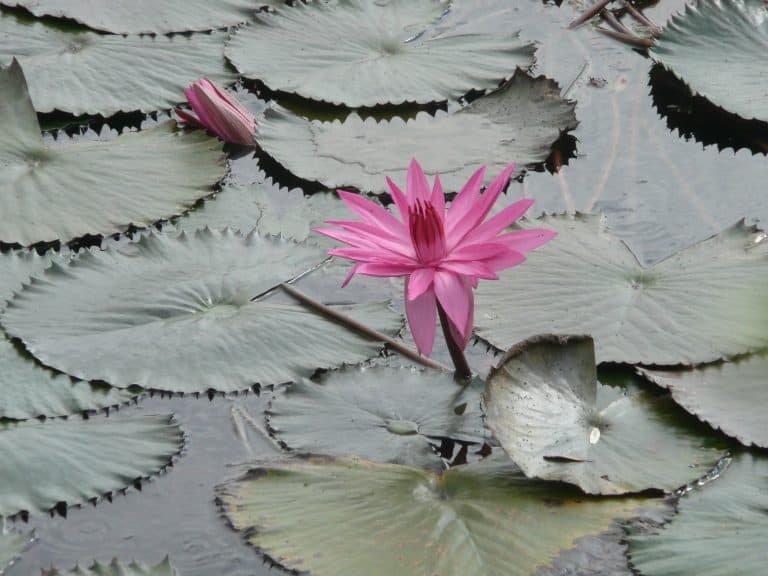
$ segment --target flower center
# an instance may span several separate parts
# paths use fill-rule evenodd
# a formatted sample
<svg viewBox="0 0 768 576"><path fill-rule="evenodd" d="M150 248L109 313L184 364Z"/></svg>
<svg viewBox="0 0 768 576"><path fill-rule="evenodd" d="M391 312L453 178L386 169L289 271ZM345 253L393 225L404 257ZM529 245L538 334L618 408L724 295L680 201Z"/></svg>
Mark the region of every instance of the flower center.
<svg viewBox="0 0 768 576"><path fill-rule="evenodd" d="M409 223L410 233L417 258L424 264L429 264L441 260L445 255L446 245L443 224L439 214L433 205L418 198L409 209Z"/></svg>

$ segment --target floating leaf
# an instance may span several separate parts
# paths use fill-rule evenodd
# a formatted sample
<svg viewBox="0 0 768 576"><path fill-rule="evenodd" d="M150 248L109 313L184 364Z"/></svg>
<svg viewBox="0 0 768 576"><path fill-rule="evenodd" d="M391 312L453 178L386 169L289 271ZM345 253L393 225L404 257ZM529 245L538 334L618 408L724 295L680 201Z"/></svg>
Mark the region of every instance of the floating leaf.
<svg viewBox="0 0 768 576"><path fill-rule="evenodd" d="M486 422L502 446L528 477L571 482L591 494L621 494L653 489L673 490L701 476L703 470L713 467L724 454L704 447L699 437L670 422L669 416L676 406L666 397L653 397L648 393L622 394L597 383L593 340L588 337L541 336L528 340L511 349L488 379L485 395Z"/></svg>
<svg viewBox="0 0 768 576"><path fill-rule="evenodd" d="M679 515L657 533L637 533L629 535L629 552L632 565L645 576L675 576L685 574L700 576L750 576L764 573L768 555L766 544L768 537L768 461L765 457L746 453L737 456L722 477L680 498L678 505Z"/></svg>
<svg viewBox="0 0 768 576"><path fill-rule="evenodd" d="M639 373L657 384L670 390L672 396L682 407L702 420L747 445L751 444L768 449L768 422L764 408L768 405L768 354L763 353L729 362L703 365L690 370L671 371L640 369Z"/></svg>
<svg viewBox="0 0 768 576"><path fill-rule="evenodd" d="M150 112L170 108L185 100L183 90L199 77L207 77L217 83L224 84L234 81L236 77L227 67L223 54L224 32L166 36L137 36L105 35L86 30L73 32L36 20L29 21L0 11L0 66L9 64L14 57L20 61L28 78L30 95L35 108L39 112L58 110L76 115L97 114L107 117L122 111ZM155 17L157 11L154 7L146 16ZM98 6L108 6L114 3L97 2Z"/></svg>
<svg viewBox="0 0 768 576"><path fill-rule="evenodd" d="M89 234L111 234L125 230L130 225L147 226L161 219L183 212L198 199L211 193L211 188L225 173L220 144L200 131L189 133L177 132L171 122L136 133L130 133L105 142L81 142L68 145L46 146L41 137L37 118L29 100L23 72L16 61L8 70L0 71L0 172L0 241L25 245L59 240L66 241Z"/></svg>
<svg viewBox="0 0 768 576"><path fill-rule="evenodd" d="M5 573L5 571L8 567L12 566L15 561L22 553L34 540L34 536L33 532L23 533L12 531L5 532L0 528L0 575Z"/></svg>
<svg viewBox="0 0 768 576"><path fill-rule="evenodd" d="M246 533L249 542L286 568L316 575L411 574L528 576L536 567L546 566L563 549L571 548L577 538L609 529L615 519L629 517L644 501L628 499L593 499L567 487L527 480L511 462L485 462L451 469L441 475L393 464L375 464L354 459L336 461L319 459L254 468L242 478L217 489L226 515L235 529Z"/></svg>
<svg viewBox="0 0 768 576"><path fill-rule="evenodd" d="M542 248L532 253L524 266L502 275L500 281L481 283L477 296L476 333L500 349L506 349L529 336L543 333L566 334L591 334L595 341L598 362L617 362L668 365L701 363L752 351L768 346L768 333L765 329L765 300L768 296L768 243L765 235L740 223L651 267L643 267L624 243L607 231L600 217L579 215L546 217L534 225L557 229L559 236Z"/></svg>
<svg viewBox="0 0 768 576"><path fill-rule="evenodd" d="M250 25L237 30L227 44L226 55L243 76L263 81L270 89L297 94L301 97L354 107L368 107L382 104L425 103L458 99L473 90L493 89L513 75L517 67L528 68L532 65L535 47L520 40L516 33L492 34L467 34L428 39L421 38L419 33L447 9L447 3L435 0L393 0L383 3L366 0L342 0L331 4L321 2L301 3L274 13L258 14Z"/></svg>
<svg viewBox="0 0 768 576"><path fill-rule="evenodd" d="M178 425L165 415L154 415L129 418L120 417L58 420L43 422L36 421L0 424L0 460L3 464L3 481L0 485L0 516L9 516L24 511L32 514L46 512L63 503L70 507L128 487L138 480L155 474L168 465L172 457L180 452L183 442L183 435Z"/></svg>
<svg viewBox="0 0 768 576"><path fill-rule="evenodd" d="M311 268L325 256L321 248L251 234L245 237L227 230L220 232L205 230L187 236L152 235L122 249L84 254L69 266L54 265L9 303L3 322L7 332L21 339L30 352L47 365L82 379L104 381L121 388L133 385L169 391L200 392L210 389L229 391L246 389L257 383L276 384L311 375L317 369L362 361L376 354L382 344L366 339L298 304L273 303L268 296L252 303L251 299ZM340 307L364 323L393 335L399 329L402 320L385 303Z"/></svg>
<svg viewBox="0 0 768 576"><path fill-rule="evenodd" d="M351 368L329 373L318 384L307 380L293 384L273 401L269 413L269 423L277 438L293 450L306 453L361 457L380 462L389 462L427 468L442 468L442 461L430 445L430 439L448 438L468 442L482 442L484 437L479 391L473 383L463 387L455 383L453 374L381 367L369 368Z"/></svg>
<svg viewBox="0 0 768 576"><path fill-rule="evenodd" d="M148 567L134 561L127 565L114 558L110 564L105 564L95 561L91 566L84 568L77 566L70 571L62 572L55 568L43 571L42 576L177 576L177 572L170 563L167 557L164 561L157 565L152 567Z"/></svg>
<svg viewBox="0 0 768 576"><path fill-rule="evenodd" d="M519 72L504 88L476 100L453 115L439 111L435 117L423 112L407 122L399 118L378 122L372 118L364 120L353 113L343 123L310 121L295 115L277 105L267 110L260 124L260 144L263 150L301 179L318 182L330 189L347 186L374 192L386 192L385 175L404 186L408 164L416 156L431 176L438 171L446 184L462 185L480 165L488 164L487 181L513 162L520 166L541 162L549 155L551 146L564 130L575 128L574 104L561 99L557 84L543 77L533 78Z"/></svg>
<svg viewBox="0 0 768 576"><path fill-rule="evenodd" d="M768 123L768 62L765 57L768 46L768 11L763 0L698 0L694 3L686 5L685 11L672 17L664 29L651 53L653 57L689 85L693 92L702 95L721 107L746 119L759 119Z"/></svg>

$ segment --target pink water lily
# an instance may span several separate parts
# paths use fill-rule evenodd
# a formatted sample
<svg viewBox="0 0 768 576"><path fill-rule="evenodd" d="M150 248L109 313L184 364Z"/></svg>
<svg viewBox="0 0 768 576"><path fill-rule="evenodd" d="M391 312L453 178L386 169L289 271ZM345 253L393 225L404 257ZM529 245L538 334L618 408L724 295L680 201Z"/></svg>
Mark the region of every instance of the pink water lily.
<svg viewBox="0 0 768 576"><path fill-rule="evenodd" d="M176 113L181 120L191 125L204 128L212 132L224 141L253 147L256 133L256 119L238 100L219 88L212 82L205 78L201 78L184 91L190 106L195 115L177 109Z"/></svg>
<svg viewBox="0 0 768 576"><path fill-rule="evenodd" d="M360 217L360 221L327 221L338 228L324 228L315 230L349 246L330 250L329 254L356 262L344 282L345 286L355 274L386 277L405 276L405 297L407 318L418 350L428 357L433 349L438 309L449 321L449 334L461 350L465 348L472 332L474 304L473 291L480 279L498 280L497 272L521 264L525 259L524 253L544 244L557 234L552 230L536 228L504 232L534 204L530 198L517 201L486 220L495 202L506 186L514 169L513 164L507 168L481 193L486 166L481 167L473 174L446 211L444 193L438 175L431 190L421 165L413 158L408 169L405 195L391 179L386 179L401 220L378 204L359 195L341 190L337 191L349 207Z"/></svg>

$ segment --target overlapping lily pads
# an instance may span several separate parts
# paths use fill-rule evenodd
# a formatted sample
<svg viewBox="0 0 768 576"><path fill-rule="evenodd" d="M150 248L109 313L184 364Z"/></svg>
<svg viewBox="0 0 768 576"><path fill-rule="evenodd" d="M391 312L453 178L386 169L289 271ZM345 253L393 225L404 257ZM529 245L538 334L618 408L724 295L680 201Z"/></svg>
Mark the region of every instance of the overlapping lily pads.
<svg viewBox="0 0 768 576"><path fill-rule="evenodd" d="M546 566L562 549L571 548L578 537L607 530L615 519L630 517L645 501L631 499L594 499L562 486L530 481L512 464L495 460L454 468L440 475L398 465L371 463L354 459L331 460L318 458L303 462L299 461L262 466L251 470L245 477L220 487L218 493L228 520L258 549L288 569L315 574L341 576L365 574L439 574L443 576L527 576L537 567Z"/></svg>
<svg viewBox="0 0 768 576"><path fill-rule="evenodd" d="M5 312L3 325L10 334L20 338L28 349L45 364L86 380L102 380L121 388L132 385L179 392L230 391L246 389L257 383L276 384L311 375L318 368L327 368L361 361L376 354L382 344L363 338L297 304L272 303L269 298L250 300L314 266L325 257L322 249L277 238L205 230L187 235L152 235L122 249L85 254L68 266L55 265L15 297ZM401 327L401 317L389 309L387 302L339 307L362 322L392 335Z"/></svg>
<svg viewBox="0 0 768 576"><path fill-rule="evenodd" d="M6 532L0 526L0 574L3 574L6 568L10 566L33 541L34 537L32 533L24 533L10 530Z"/></svg>
<svg viewBox="0 0 768 576"><path fill-rule="evenodd" d="M768 11L763 0L699 0L687 6L684 12L673 17L666 26L652 51L653 57L671 70L696 93L702 95L721 107L746 119L757 119L768 122L768 62L764 57L768 48Z"/></svg>
<svg viewBox="0 0 768 576"><path fill-rule="evenodd" d="M481 415L479 387L475 383L464 386L455 383L452 374L435 371L427 372L403 368L374 367L370 368L352 368L329 373L318 384L307 380L293 384L273 401L269 413L269 423L277 437L291 449L301 452L337 456L358 456L378 462L389 462L427 468L442 468L442 461L433 448L431 441L447 438L468 442L482 442L485 437Z"/></svg>
<svg viewBox="0 0 768 576"><path fill-rule="evenodd" d="M666 365L703 363L768 347L766 300L768 296L768 242L764 233L740 223L651 267L643 267L628 248L608 231L599 216L578 215L545 217L534 224L558 230L559 236L545 246L531 253L527 263L503 274L500 281L482 283L478 291L476 314L476 333L498 348L505 349L532 335L544 333L565 334L590 334L594 337L598 362L606 361Z"/></svg>
<svg viewBox="0 0 768 576"><path fill-rule="evenodd" d="M109 493L127 488L140 479L156 474L170 463L172 457L180 452L183 441L182 431L167 415L128 417L120 417L21 422L0 424L0 459L3 463L3 481L0 485L0 516L11 516L23 511L32 514L46 512L63 503L68 506L81 504Z"/></svg>
<svg viewBox="0 0 768 576"><path fill-rule="evenodd" d="M730 362L703 365L691 370L668 371L643 369L639 372L655 383L669 389L675 401L697 417L745 444L768 448L768 420L765 409L768 404L768 353L753 355Z"/></svg>
<svg viewBox="0 0 768 576"><path fill-rule="evenodd" d="M42 576L177 576L177 572L171 564L167 557L164 561L157 565L150 567L133 561L129 565L114 559L108 564L106 564L96 561L86 568L82 568L78 566L69 571L63 572L56 568L49 570L43 572Z"/></svg>
<svg viewBox="0 0 768 576"><path fill-rule="evenodd" d="M766 457L746 453L737 456L722 477L682 497L678 503L679 514L674 520L656 533L636 533L629 536L630 563L642 574L649 576L669 576L687 574L702 576L738 575L749 576L764 573L768 554L765 543L768 537L768 461Z"/></svg>
<svg viewBox="0 0 768 576"><path fill-rule="evenodd" d="M416 156L430 175L439 172L448 190L458 189L481 164L490 165L486 176L489 180L513 162L521 166L542 162L549 155L551 147L563 131L574 128L577 124L573 103L561 99L558 85L544 77L532 78L519 71L512 80L501 89L477 100L454 114L439 112L434 117L424 112L407 122L399 118L378 122L372 118L364 120L356 114L350 115L343 123L311 121L297 116L277 105L267 110L260 124L260 145L267 153L300 178L318 182L330 189L347 186L373 192L386 192L385 175L404 185L408 164Z"/></svg>
<svg viewBox="0 0 768 576"><path fill-rule="evenodd" d="M521 41L516 33L492 34L467 34L426 39L419 34L445 11L448 3L436 0L391 0L387 2L371 2L367 0L342 0L334 3L313 2L258 15L251 24L236 31L226 49L227 57L243 75L263 81L270 89L298 94L302 97L355 107L411 102L424 103L457 99L471 91L496 88L503 80L511 77L517 67L531 67L535 46Z"/></svg>
<svg viewBox="0 0 768 576"><path fill-rule="evenodd" d="M23 72L16 61L6 71L0 71L0 123L3 127L0 137L0 242L27 245L55 240L67 241L89 234L111 234L125 230L129 225L146 226L158 220L183 212L199 199L211 193L212 187L225 173L220 144L200 131L185 133L176 131L172 122L135 133L130 133L105 142L81 142L68 145L46 146L41 137L39 124L29 99Z"/></svg>
<svg viewBox="0 0 768 576"><path fill-rule="evenodd" d="M58 110L76 115L93 114L109 116L122 111L150 112L170 108L184 100L183 89L203 75L220 84L235 81L235 76L227 67L223 52L225 34L220 32L167 36L136 36L106 35L86 30L72 31L41 21L23 19L14 15L0 12L0 66L8 65L16 57L26 72L35 109L39 112ZM146 15L154 16L154 8Z"/></svg>

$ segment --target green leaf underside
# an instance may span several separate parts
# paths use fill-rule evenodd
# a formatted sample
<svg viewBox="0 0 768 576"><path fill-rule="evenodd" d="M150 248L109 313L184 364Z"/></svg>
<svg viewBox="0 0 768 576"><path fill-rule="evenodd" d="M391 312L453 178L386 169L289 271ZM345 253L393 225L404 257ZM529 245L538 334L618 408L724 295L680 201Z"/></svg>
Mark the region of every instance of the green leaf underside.
<svg viewBox="0 0 768 576"><path fill-rule="evenodd" d="M768 122L768 61L765 57L768 47L768 10L762 0L699 0L686 6L685 11L673 16L663 31L651 53L654 58L670 70L690 87L692 91L705 97L715 104L746 119L757 119Z"/></svg>
<svg viewBox="0 0 768 576"><path fill-rule="evenodd" d="M25 245L58 240L67 241L89 234L111 234L125 230L130 225L147 226L159 220L184 212L200 198L210 194L213 186L226 172L219 141L206 136L203 131L177 132L172 122L103 142L82 142L64 145L46 146L43 142L35 113L30 104L22 71L15 63L7 71L0 71L0 124L4 128L0 133L0 241Z"/></svg>
<svg viewBox="0 0 768 576"><path fill-rule="evenodd" d="M324 576L410 574L452 576L502 575L506 576L529 575L536 567L548 565L562 549L571 548L578 537L607 530L616 518L626 518L648 500L616 499L593 499L569 488L526 480L510 462L485 462L451 469L440 476L424 471L391 464L375 464L356 459L328 460L320 459L255 468L240 480L223 485L218 491L226 516L236 530L245 532L250 543L288 569Z"/></svg>
<svg viewBox="0 0 768 576"><path fill-rule="evenodd" d="M76 115L99 114L106 117L122 111L150 112L167 109L185 101L183 90L200 77L206 77L219 84L231 83L237 78L227 67L223 52L225 34L220 32L167 36L135 36L105 35L90 31L70 32L41 21L22 19L7 13L0 13L0 66L8 65L15 56L19 60L27 76L31 98L37 112L58 110ZM154 9L146 14L155 15Z"/></svg>
<svg viewBox="0 0 768 576"><path fill-rule="evenodd" d="M96 561L86 568L80 567L79 565L68 571L61 571L57 568L53 568L43 571L42 576L177 576L177 573L166 556L166 559L158 565L151 567L138 563L134 561L129 564L125 564L117 559L113 559L109 564L106 564Z"/></svg>
<svg viewBox="0 0 768 576"><path fill-rule="evenodd" d="M701 476L724 455L718 451L704 448L699 437L666 421L665 417L675 406L666 397L656 398L647 393L616 395L610 387L597 384L594 357L594 346L591 338L543 336L528 340L511 349L488 379L485 395L486 423L515 463L530 477L568 482L578 486L588 493L615 495L653 489L671 491Z"/></svg>
<svg viewBox="0 0 768 576"><path fill-rule="evenodd" d="M269 297L251 303L250 299L312 267L324 258L324 250L279 239L206 230L187 235L154 234L122 249L85 254L68 267L54 265L9 303L3 322L7 332L20 338L30 352L47 365L85 380L101 380L122 388L135 384L148 388L180 392L225 391L244 390L257 383L276 384L311 375L316 369L360 362L377 354L382 344L364 338L298 304L272 303ZM402 319L383 302L356 306L339 306L339 310L391 335L399 330Z"/></svg>
<svg viewBox="0 0 768 576"><path fill-rule="evenodd" d="M283 6L282 0L165 0L159 3L154 0L111 0L107 2L100 0L0 0L0 4L11 7L18 6L25 8L36 16L47 16L70 19L94 29L119 34L165 34L171 32L203 31L232 26L249 20L254 12L263 6Z"/></svg>
<svg viewBox="0 0 768 576"><path fill-rule="evenodd" d="M47 512L62 501L69 506L81 504L109 493L127 488L136 480L156 474L170 463L172 457L180 452L184 440L180 429L166 414L127 418L121 417L35 421L0 425L0 459L4 467L3 481L0 485L0 516L9 516L24 511L34 514Z"/></svg>
<svg viewBox="0 0 768 576"><path fill-rule="evenodd" d="M533 79L519 72L504 88L478 99L453 115L438 111L435 117L423 112L407 122L397 117L377 123L373 118L363 120L354 112L343 123L310 121L295 115L277 105L267 110L260 124L260 144L262 149L301 179L318 182L330 189L347 186L378 193L387 191L385 176L390 176L401 188L405 186L407 168L412 158L417 157L429 176L439 172L447 191L458 190L480 165L488 165L486 184L513 161L520 167L544 161L561 132L576 127L574 104L560 98L559 89L554 82L543 77Z"/></svg>
<svg viewBox="0 0 768 576"><path fill-rule="evenodd" d="M746 453L737 456L722 477L681 498L678 507L679 513L672 522L656 533L631 533L628 540L631 563L645 576L676 576L686 574L701 576L750 576L764 573L768 557L768 461L766 457Z"/></svg>
<svg viewBox="0 0 768 576"><path fill-rule="evenodd" d="M744 444L768 448L768 421L764 410L768 403L768 354L764 353L725 363L700 366L692 370L669 371L642 369L640 373L653 382L670 390L672 396L684 409L728 435L734 437Z"/></svg>
<svg viewBox="0 0 768 576"><path fill-rule="evenodd" d="M624 244L606 230L603 220L596 216L546 216L530 224L557 230L559 235L546 245L530 253L524 265L501 274L501 281L481 283L477 293L475 321L476 334L501 350L535 334L590 334L595 339L597 361L668 365L700 363L758 350L768 345L765 302L768 298L768 245L763 234L740 223L651 267L643 267Z"/></svg>
<svg viewBox="0 0 768 576"><path fill-rule="evenodd" d="M469 442L483 442L484 434L478 387L473 384L463 387L456 384L452 374L382 367L369 368L350 368L327 374L318 384L307 380L293 384L273 401L269 413L268 421L277 438L298 452L339 456L359 456L373 461L397 463L418 467L438 469L442 467L442 461L432 448L428 438L448 438Z"/></svg>
<svg viewBox="0 0 768 576"><path fill-rule="evenodd" d="M23 533L12 531L5 532L0 528L0 574L4 574L4 570L10 566L34 540L33 532Z"/></svg>
<svg viewBox="0 0 768 576"><path fill-rule="evenodd" d="M250 25L237 30L227 44L225 55L244 76L261 80L271 89L297 94L306 98L354 107L368 107L381 104L424 103L457 99L472 90L495 89L504 79L511 78L517 67L529 68L533 61L534 45L523 42L516 33L494 34L472 34L424 39L417 34L443 13L448 4L434 0L395 0L385 3L377 3L366 0L343 0L331 4L315 2L257 15Z"/></svg>

